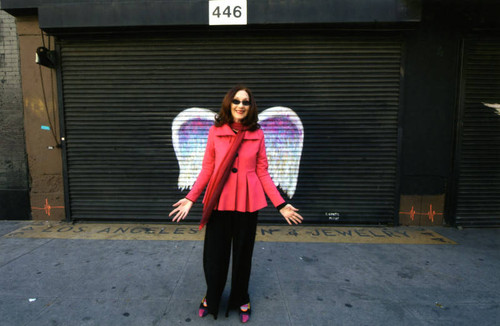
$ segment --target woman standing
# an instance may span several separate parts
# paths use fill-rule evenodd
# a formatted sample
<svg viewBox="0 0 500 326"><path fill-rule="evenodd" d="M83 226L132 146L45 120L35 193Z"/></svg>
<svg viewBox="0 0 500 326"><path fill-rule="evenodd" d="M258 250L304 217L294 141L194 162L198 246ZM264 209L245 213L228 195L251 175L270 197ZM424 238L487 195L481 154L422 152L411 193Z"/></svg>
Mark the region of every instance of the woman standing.
<svg viewBox="0 0 500 326"><path fill-rule="evenodd" d="M267 206L266 194L288 223L301 223L303 218L291 204L287 204L278 191L268 172L268 165L263 132L258 123L258 111L251 90L243 86L236 86L227 92L223 100L220 112L216 115L214 125L210 128L201 171L189 194L173 205L175 209L169 214L175 223L183 220L188 214L193 204L208 184L203 201L204 206L200 229L206 224L207 226L204 243L203 262L207 291L199 308L199 316L204 317L210 313L217 319L220 299L226 282L232 244L233 260L231 291L227 309L240 308L240 320L245 323L249 320L251 312L248 290L253 250L255 240L258 211Z"/></svg>

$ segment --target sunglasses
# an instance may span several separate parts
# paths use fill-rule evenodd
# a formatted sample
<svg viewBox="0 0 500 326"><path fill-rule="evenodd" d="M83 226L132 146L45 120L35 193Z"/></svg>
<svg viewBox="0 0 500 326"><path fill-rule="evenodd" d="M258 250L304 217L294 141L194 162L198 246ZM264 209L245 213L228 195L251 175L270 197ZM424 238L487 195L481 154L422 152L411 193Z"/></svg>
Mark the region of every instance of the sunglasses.
<svg viewBox="0 0 500 326"><path fill-rule="evenodd" d="M252 103L249 101L245 100L241 101L234 99L233 98L232 103L235 105L239 105L241 102L244 106L248 106Z"/></svg>

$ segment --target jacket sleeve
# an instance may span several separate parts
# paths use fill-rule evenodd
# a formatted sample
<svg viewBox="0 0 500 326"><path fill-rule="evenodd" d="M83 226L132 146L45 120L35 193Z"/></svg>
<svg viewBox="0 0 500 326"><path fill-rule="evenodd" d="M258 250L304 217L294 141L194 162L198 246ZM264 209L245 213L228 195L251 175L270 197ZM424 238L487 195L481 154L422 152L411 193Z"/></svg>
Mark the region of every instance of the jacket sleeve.
<svg viewBox="0 0 500 326"><path fill-rule="evenodd" d="M211 127L209 131L208 139L202 164L202 168L190 192L184 197L195 203L199 197L208 183L211 177L214 170L215 162L214 131L214 127Z"/></svg>
<svg viewBox="0 0 500 326"><path fill-rule="evenodd" d="M273 181L268 171L268 163L265 145L264 135L261 129L262 136L259 150L257 156L256 173L263 187L266 194L269 198L275 207L277 207L286 202L282 197Z"/></svg>

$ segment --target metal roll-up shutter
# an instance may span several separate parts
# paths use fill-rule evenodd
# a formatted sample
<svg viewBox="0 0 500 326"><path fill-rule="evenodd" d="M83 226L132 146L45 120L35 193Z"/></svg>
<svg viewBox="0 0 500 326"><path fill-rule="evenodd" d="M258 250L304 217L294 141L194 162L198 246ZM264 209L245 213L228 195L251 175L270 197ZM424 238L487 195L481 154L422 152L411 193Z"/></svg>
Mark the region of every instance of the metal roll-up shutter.
<svg viewBox="0 0 500 326"><path fill-rule="evenodd" d="M456 204L456 224L466 226L500 226L500 38L483 38L477 39L468 39L464 43L463 83L461 105L461 120L459 152L459 167L458 186Z"/></svg>
<svg viewBox="0 0 500 326"><path fill-rule="evenodd" d="M152 35L100 37L95 35L90 38L68 36L60 41L65 124L69 206L71 219L165 220L172 204L187 193L178 189L179 166L172 145L172 121L184 109L196 107L218 111L225 92L234 84L243 83L254 91L260 113L269 107L283 106L291 109L302 119L304 140L297 185L292 199L285 197L301 210L308 223L393 223L396 215L398 117L400 89L401 41L395 36L333 36L329 30L289 30L282 31L217 32L213 31L173 32ZM260 221L278 221L282 218L271 205L260 212ZM201 198L189 217L192 221L200 220Z"/></svg>

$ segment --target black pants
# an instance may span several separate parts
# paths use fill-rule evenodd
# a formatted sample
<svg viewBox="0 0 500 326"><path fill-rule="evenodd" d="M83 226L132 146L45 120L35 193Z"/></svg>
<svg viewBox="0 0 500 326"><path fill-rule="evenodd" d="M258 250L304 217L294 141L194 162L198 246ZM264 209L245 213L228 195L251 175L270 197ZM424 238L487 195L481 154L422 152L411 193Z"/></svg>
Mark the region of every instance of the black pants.
<svg viewBox="0 0 500 326"><path fill-rule="evenodd" d="M209 313L213 314L216 319L218 313L220 300L222 295L227 278L231 251L231 243L233 254L232 271L231 292L227 310L238 307L249 302L249 297L248 290L251 268L251 264L255 239L258 214L258 212L246 213L227 211L214 211L211 216L207 224L204 243L203 262L205 277L207 285L207 291L206 295Z"/></svg>

